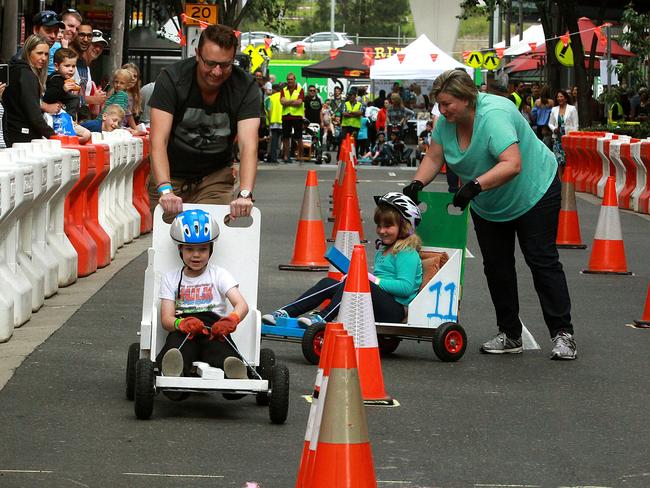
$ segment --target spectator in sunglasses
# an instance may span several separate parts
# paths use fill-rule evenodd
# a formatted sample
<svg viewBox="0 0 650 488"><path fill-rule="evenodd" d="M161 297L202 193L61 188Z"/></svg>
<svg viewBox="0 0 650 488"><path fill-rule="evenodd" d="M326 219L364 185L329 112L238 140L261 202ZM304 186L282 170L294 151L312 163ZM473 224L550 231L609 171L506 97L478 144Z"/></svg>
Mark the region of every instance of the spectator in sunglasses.
<svg viewBox="0 0 650 488"><path fill-rule="evenodd" d="M53 74L55 70L54 63L54 54L61 48L68 48L72 47L72 43L76 37L78 29L82 21L82 18L79 12L73 9L66 9L60 16L65 28L59 29L59 37L63 37L51 46L48 67L48 75Z"/></svg>

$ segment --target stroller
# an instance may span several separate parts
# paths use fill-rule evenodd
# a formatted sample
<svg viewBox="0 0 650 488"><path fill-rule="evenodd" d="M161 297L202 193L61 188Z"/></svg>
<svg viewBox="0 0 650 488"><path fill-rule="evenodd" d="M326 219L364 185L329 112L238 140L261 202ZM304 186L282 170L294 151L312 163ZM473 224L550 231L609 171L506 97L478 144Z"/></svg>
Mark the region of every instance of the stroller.
<svg viewBox="0 0 650 488"><path fill-rule="evenodd" d="M321 131L320 124L314 123L310 123L307 119L303 119L303 126L302 140L303 144L303 161L315 162L315 164L330 163L331 159L330 154L323 151L321 140Z"/></svg>

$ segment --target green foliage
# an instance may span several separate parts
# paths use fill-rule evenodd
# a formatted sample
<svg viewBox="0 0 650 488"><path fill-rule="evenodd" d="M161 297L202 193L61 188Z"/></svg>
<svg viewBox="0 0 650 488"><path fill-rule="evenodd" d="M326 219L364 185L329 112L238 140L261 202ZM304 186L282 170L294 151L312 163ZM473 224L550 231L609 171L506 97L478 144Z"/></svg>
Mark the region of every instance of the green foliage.
<svg viewBox="0 0 650 488"><path fill-rule="evenodd" d="M629 125L624 124L620 125L598 125L582 128L580 129L586 131L607 132L622 135L627 135L634 138L643 139L650 137L650 122L647 122L639 124Z"/></svg>
<svg viewBox="0 0 650 488"><path fill-rule="evenodd" d="M392 0L388 1L366 0L337 0L336 5L335 30L340 31L344 29L351 36L359 35L365 37L396 37L400 31L400 35L413 36L415 32L410 13L410 6L408 0ZM330 0L318 0L316 11L311 25L307 26L311 32L329 30L330 20Z"/></svg>
<svg viewBox="0 0 650 488"><path fill-rule="evenodd" d="M249 9L246 13L245 19L254 22L259 28L259 30L268 30L273 32L277 32L284 29L287 22L285 19L287 12L295 11L301 0L248 0L251 5Z"/></svg>
<svg viewBox="0 0 650 488"><path fill-rule="evenodd" d="M629 28L619 37L622 42L629 44L631 51L637 55L631 58L627 58L619 72L621 77L626 78L629 74L632 81L632 86L634 86L639 82L646 80L648 76L646 65L647 61L650 56L650 15L638 13L634 8L633 3L627 5L622 17L622 22Z"/></svg>

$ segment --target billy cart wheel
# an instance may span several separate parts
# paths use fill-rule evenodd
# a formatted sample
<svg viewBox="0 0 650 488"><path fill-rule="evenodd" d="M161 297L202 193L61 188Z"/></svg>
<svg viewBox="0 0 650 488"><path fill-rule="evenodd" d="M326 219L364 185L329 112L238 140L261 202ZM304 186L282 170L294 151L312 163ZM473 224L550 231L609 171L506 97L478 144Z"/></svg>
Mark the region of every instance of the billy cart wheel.
<svg viewBox="0 0 650 488"><path fill-rule="evenodd" d="M134 407L135 413L138 419L145 420L151 417L153 410L155 391L155 382L154 363L145 357L137 361L136 366L136 372L134 398Z"/></svg>
<svg viewBox="0 0 650 488"><path fill-rule="evenodd" d="M289 401L289 369L284 365L280 364L276 364L273 368L271 373L269 411L269 416L272 423L277 424L283 424L286 420L288 415Z"/></svg>
<svg viewBox="0 0 650 488"><path fill-rule="evenodd" d="M394 352L398 347L401 341L401 339L394 337L383 335L378 335L378 345L381 355L388 355Z"/></svg>
<svg viewBox="0 0 650 488"><path fill-rule="evenodd" d="M331 158L332 159L330 154L326 152L323 152L323 161L325 164L329 164L331 162Z"/></svg>
<svg viewBox="0 0 650 488"><path fill-rule="evenodd" d="M432 341L434 352L441 361L448 362L458 361L464 354L467 346L467 336L462 326L454 322L447 322L442 324L437 328Z"/></svg>
<svg viewBox="0 0 650 488"><path fill-rule="evenodd" d="M258 374L265 380L270 382L272 370L276 363L275 355L273 350L266 348L260 349L260 363L257 369ZM256 394L256 403L261 406L265 406L269 405L269 399L268 392L261 392Z"/></svg>
<svg viewBox="0 0 650 488"><path fill-rule="evenodd" d="M307 328L304 333L302 340L302 351L305 358L311 364L317 365L319 362L324 340L325 330L325 323L318 323Z"/></svg>
<svg viewBox="0 0 650 488"><path fill-rule="evenodd" d="M129 347L127 356L126 375L126 395L127 399L133 401L134 397L136 377L136 364L139 358L140 344L138 343L132 343Z"/></svg>

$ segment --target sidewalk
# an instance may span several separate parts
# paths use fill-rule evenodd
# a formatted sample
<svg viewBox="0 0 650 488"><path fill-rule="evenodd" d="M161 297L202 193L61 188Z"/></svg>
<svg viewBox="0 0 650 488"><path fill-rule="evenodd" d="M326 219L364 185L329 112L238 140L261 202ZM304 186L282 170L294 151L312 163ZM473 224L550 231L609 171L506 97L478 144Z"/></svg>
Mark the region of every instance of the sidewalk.
<svg viewBox="0 0 650 488"><path fill-rule="evenodd" d="M13 335L8 342L0 344L0 390L2 390L26 357L63 325L84 303L98 291L120 270L149 248L151 244L151 232L120 248L110 265L89 276L79 279L73 284L67 287L59 288L58 293L46 300L42 308L37 312L33 314L31 319L20 327L15 329Z"/></svg>

